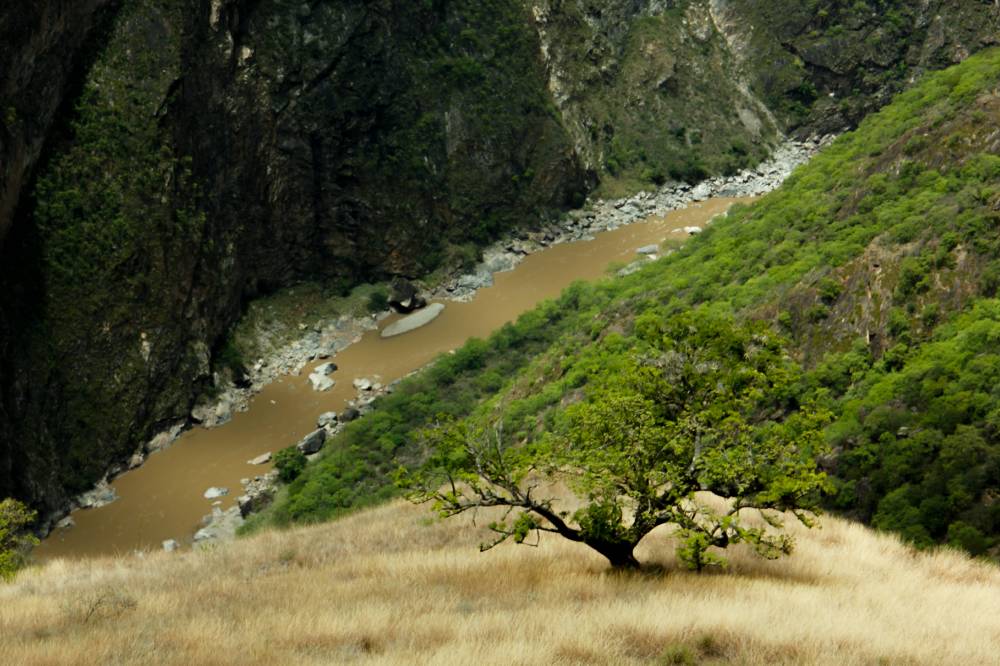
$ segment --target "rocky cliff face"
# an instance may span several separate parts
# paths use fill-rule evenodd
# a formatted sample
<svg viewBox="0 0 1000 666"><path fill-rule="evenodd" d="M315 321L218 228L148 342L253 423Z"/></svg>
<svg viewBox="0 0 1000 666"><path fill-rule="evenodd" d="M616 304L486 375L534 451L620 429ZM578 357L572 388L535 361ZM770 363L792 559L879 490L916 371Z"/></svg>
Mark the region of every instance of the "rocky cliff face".
<svg viewBox="0 0 1000 666"><path fill-rule="evenodd" d="M41 0L37 2L13 4L0 11L0 70L4 74L0 81L0 232L0 245L8 231L22 194L28 187L33 169L40 158L59 111L78 88L79 82L86 73L91 53L106 31L108 19L114 15L116 0L81 0L77 2Z"/></svg>
<svg viewBox="0 0 1000 666"><path fill-rule="evenodd" d="M107 39L83 82L63 140L39 174L26 210L17 220L3 256L4 388L0 495L15 494L54 509L163 427L186 418L195 397L213 386L212 354L247 300L258 293L307 278L348 284L397 274L420 275L440 263L455 244L486 241L501 231L582 201L589 182L546 95L537 39L524 6L509 2L341 2L129 0L117 12Z"/></svg>
<svg viewBox="0 0 1000 666"><path fill-rule="evenodd" d="M213 386L213 354L248 298L305 279L348 285L363 279L422 274L443 262L458 244L485 242L500 232L577 204L599 180L607 191L734 170L765 155L783 130L824 131L854 123L924 69L948 63L996 40L998 15L995 3L976 0L829 3L704 0L373 0L89 0L67 3L51 1L0 9L0 65L4 111L0 136L0 239L5 235L0 267L0 496L14 493L46 509L57 508L162 427L186 419L195 396Z"/></svg>
<svg viewBox="0 0 1000 666"><path fill-rule="evenodd" d="M840 1L819 3L796 0L711 0L707 3L715 24L725 36L733 55L750 80L752 89L788 125L804 133L838 131L855 126L865 115L888 103L893 95L914 82L922 73L960 62L977 50L1000 43L1000 7L992 0L894 0Z"/></svg>

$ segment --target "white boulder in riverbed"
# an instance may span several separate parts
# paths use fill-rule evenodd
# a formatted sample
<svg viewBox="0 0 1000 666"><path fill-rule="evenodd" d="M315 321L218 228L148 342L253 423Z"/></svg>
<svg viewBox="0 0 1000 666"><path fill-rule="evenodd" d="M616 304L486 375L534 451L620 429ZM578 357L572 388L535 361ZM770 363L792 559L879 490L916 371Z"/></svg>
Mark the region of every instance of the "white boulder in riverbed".
<svg viewBox="0 0 1000 666"><path fill-rule="evenodd" d="M337 382L328 376L338 369L335 363L330 362L319 364L308 377L313 389L320 392L326 391L332 388Z"/></svg>
<svg viewBox="0 0 1000 666"><path fill-rule="evenodd" d="M248 464L255 465L262 465L270 462L272 456L271 452L267 452L247 461Z"/></svg>
<svg viewBox="0 0 1000 666"><path fill-rule="evenodd" d="M323 376L327 376L331 374L338 369L337 365L331 362L327 362L319 365L313 370L313 374L318 374Z"/></svg>
<svg viewBox="0 0 1000 666"><path fill-rule="evenodd" d="M226 487L210 487L204 492L203 497L206 499L215 499L223 496L228 495L229 491Z"/></svg>
<svg viewBox="0 0 1000 666"><path fill-rule="evenodd" d="M162 541L162 547L164 551L169 552L173 552L179 549L180 545L176 540L172 539Z"/></svg>
<svg viewBox="0 0 1000 666"><path fill-rule="evenodd" d="M316 391L323 392L332 388L337 383L333 379L327 376L315 373L311 373L308 377L313 389Z"/></svg>
<svg viewBox="0 0 1000 666"><path fill-rule="evenodd" d="M659 251L659 246L654 244L641 247L636 250L637 254L648 255L654 255L658 253Z"/></svg>
<svg viewBox="0 0 1000 666"><path fill-rule="evenodd" d="M428 324L439 316L445 307L443 303L432 303L425 308L416 312L397 321L383 329L380 334L382 338L387 338L409 332Z"/></svg>
<svg viewBox="0 0 1000 666"><path fill-rule="evenodd" d="M371 380L367 378L356 378L353 382L354 388L360 391L367 391L371 390L373 384Z"/></svg>
<svg viewBox="0 0 1000 666"><path fill-rule="evenodd" d="M331 426L336 424L338 420L338 414L333 411L327 412L320 415L317 421L317 425L319 428L323 428L327 426Z"/></svg>

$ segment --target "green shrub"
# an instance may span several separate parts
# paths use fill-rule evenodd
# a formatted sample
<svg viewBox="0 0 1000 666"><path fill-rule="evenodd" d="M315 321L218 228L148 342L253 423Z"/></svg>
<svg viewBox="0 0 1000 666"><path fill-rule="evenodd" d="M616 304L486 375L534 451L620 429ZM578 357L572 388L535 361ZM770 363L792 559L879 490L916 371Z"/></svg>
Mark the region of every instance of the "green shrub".
<svg viewBox="0 0 1000 666"><path fill-rule="evenodd" d="M26 530L36 517L36 512L30 510L22 503L14 499L6 499L0 502L0 579L9 581L15 576L17 571L26 563L28 553L33 545L38 545L38 540Z"/></svg>
<svg viewBox="0 0 1000 666"><path fill-rule="evenodd" d="M280 480L285 483L290 483L296 479L301 475L307 464L307 460L304 454L295 446L291 446L281 450L275 456L275 466L278 471Z"/></svg>
<svg viewBox="0 0 1000 666"><path fill-rule="evenodd" d="M831 305L839 298L843 290L842 284L837 280L830 278L825 278L817 284L817 291L824 304Z"/></svg>
<svg viewBox="0 0 1000 666"><path fill-rule="evenodd" d="M388 293L383 288L378 288L369 295L367 302L367 308L370 313L379 313L385 311L389 305Z"/></svg>

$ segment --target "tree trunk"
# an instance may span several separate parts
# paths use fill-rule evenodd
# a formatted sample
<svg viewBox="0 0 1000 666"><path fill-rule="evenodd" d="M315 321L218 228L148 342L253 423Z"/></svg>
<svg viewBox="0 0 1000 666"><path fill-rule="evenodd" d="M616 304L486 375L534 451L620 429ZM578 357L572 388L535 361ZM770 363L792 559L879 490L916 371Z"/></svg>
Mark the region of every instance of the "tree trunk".
<svg viewBox="0 0 1000 666"><path fill-rule="evenodd" d="M632 543L628 543L586 542L588 546L596 550L602 555L607 558L613 568L621 570L627 570L638 569L640 565L639 561L634 557L633 551L636 544Z"/></svg>

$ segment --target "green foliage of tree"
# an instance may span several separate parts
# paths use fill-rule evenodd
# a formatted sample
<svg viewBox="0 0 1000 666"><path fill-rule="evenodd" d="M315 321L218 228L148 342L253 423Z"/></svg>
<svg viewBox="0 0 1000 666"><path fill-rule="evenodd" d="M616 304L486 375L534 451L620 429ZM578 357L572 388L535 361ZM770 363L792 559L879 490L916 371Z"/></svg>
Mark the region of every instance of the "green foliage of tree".
<svg viewBox="0 0 1000 666"><path fill-rule="evenodd" d="M29 510L22 502L9 498L0 502L0 579L8 581L12 580L20 568L26 563L30 548L38 544L38 540L25 529L35 520L36 512Z"/></svg>
<svg viewBox="0 0 1000 666"><path fill-rule="evenodd" d="M275 466L278 471L279 479L285 483L290 483L296 479L301 475L307 464L307 460L304 454L295 446L291 446L281 450L275 455Z"/></svg>
<svg viewBox="0 0 1000 666"><path fill-rule="evenodd" d="M802 406L786 410L781 398L795 373L776 336L763 326L739 324L702 312L677 316L661 323L646 320L640 353L621 371L591 391L588 400L565 409L562 429L524 446L504 436L502 428L484 426L473 421L447 422L424 433L430 448L428 461L415 471L402 470L398 478L416 502L431 502L444 517L479 508L501 506L511 509L510 518L490 524L498 539L483 548L511 539L522 544L532 533L551 532L597 550L615 567L636 567L634 548L652 530L667 523L676 526L680 558L695 570L723 561L711 549L747 542L763 557L775 558L792 550L791 538L774 530L782 526L780 511L790 511L808 526L826 476L817 470L814 456L821 452L825 412ZM565 482L583 505L574 511L557 509L560 499L549 487ZM708 492L729 500L723 509L716 508L701 495ZM764 528L746 520L749 512L764 518Z"/></svg>

